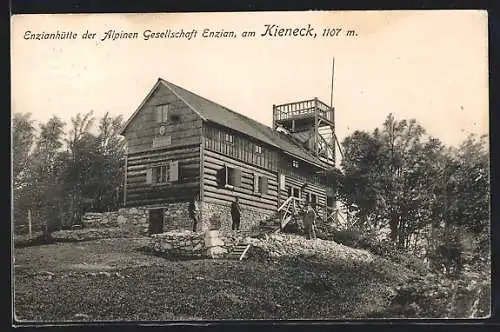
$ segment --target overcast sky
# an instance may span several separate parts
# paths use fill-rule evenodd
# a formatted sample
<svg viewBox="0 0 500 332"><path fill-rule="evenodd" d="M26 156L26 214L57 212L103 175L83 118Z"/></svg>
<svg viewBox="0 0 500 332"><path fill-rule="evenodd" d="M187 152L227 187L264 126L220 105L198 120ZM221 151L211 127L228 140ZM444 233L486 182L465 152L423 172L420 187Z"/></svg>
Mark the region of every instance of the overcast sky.
<svg viewBox="0 0 500 332"><path fill-rule="evenodd" d="M17 16L12 19L12 102L14 112L31 112L35 120L45 121L52 115L57 115L68 121L75 113L93 110L98 117L109 111L112 115L122 114L126 121L160 77L268 125L272 123L272 105L316 97L329 104L332 66L332 57L335 57L334 103L336 109L337 136L342 139L356 129L371 130L382 124L388 113L393 112L398 119L416 118L430 133L448 144L457 144L469 133L488 133L487 17L485 12L463 11L415 11L411 12L352 12L155 14L59 15ZM310 24L315 28L318 38L261 37L265 24L275 24L285 27L301 27ZM80 35L87 30L97 33L95 40L23 40L26 31L41 32L72 31ZM141 34L145 30L161 31L182 29L186 30L199 29L197 38L190 40L159 39L144 41ZM256 31L257 38L204 39L199 35L205 27L213 30ZM139 32L139 38L134 40L99 41L107 30ZM324 27L355 29L359 36L321 38Z"/></svg>

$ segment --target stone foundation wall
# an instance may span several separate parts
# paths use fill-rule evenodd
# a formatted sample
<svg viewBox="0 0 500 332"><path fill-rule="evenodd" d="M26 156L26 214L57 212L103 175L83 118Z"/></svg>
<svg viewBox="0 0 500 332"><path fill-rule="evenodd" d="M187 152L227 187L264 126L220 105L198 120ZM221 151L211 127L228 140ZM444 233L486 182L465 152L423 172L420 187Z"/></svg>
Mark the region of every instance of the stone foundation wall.
<svg viewBox="0 0 500 332"><path fill-rule="evenodd" d="M227 205L203 202L201 205L202 219L199 230L204 231L211 228L223 231L231 230L232 225L231 210L230 205ZM240 223L240 230L249 230L258 225L263 220L267 219L273 215L272 213L255 210L244 206L241 206L242 213Z"/></svg>
<svg viewBox="0 0 500 332"><path fill-rule="evenodd" d="M82 222L85 228L105 228L120 227L129 230L130 232L143 235L148 233L148 212L146 209L138 208L123 208L116 211L100 213L89 212L84 215L82 219Z"/></svg>
<svg viewBox="0 0 500 332"><path fill-rule="evenodd" d="M181 231L183 230L187 230L191 231L193 228L193 221L189 215L189 202L181 202L175 203L168 204L164 206L164 222L163 229L165 233L172 230L177 230Z"/></svg>
<svg viewBox="0 0 500 332"><path fill-rule="evenodd" d="M82 222L85 228L107 228L120 227L136 234L147 235L149 230L149 207L133 207L129 208L122 208L117 211L107 212L102 213L90 212L86 213L82 218ZM193 222L189 215L189 203L185 202L168 204L162 207L164 210L164 216L163 231L166 232L172 230L192 230Z"/></svg>
<svg viewBox="0 0 500 332"><path fill-rule="evenodd" d="M170 256L178 256L199 257L203 256L204 249L204 240L203 233L186 231L182 232L171 232L152 234L149 247L155 252Z"/></svg>
<svg viewBox="0 0 500 332"><path fill-rule="evenodd" d="M218 233L217 239L212 238L212 245L208 248L205 242L206 232L195 232L184 230L186 231L173 231L152 235L149 244L149 248L154 252L169 257L174 257L197 258L201 257L218 258L223 258L226 254L231 252L235 246L246 242L242 235L232 232Z"/></svg>

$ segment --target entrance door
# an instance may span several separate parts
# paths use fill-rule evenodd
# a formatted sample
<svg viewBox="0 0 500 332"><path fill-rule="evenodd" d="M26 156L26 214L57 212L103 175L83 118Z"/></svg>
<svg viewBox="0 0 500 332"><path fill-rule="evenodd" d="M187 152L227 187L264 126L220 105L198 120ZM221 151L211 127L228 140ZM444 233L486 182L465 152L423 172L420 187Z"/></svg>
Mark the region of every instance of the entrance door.
<svg viewBox="0 0 500 332"><path fill-rule="evenodd" d="M164 216L163 209L153 209L149 210L149 235L161 233L163 232L163 222Z"/></svg>

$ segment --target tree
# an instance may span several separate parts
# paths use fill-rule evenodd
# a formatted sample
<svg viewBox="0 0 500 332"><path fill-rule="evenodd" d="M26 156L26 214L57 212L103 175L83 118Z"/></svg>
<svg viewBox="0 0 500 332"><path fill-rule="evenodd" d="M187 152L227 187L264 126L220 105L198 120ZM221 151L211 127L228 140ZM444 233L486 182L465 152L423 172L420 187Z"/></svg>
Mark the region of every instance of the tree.
<svg viewBox="0 0 500 332"><path fill-rule="evenodd" d="M61 160L59 155L61 147L63 146L64 122L54 115L47 123L40 125L40 134L36 143L32 158L27 171L28 185L27 185L32 201L31 207L36 213L38 220L42 221L43 228L45 233L49 233L54 226L56 219L54 212L54 207L62 199L61 183L59 175L64 164Z"/></svg>
<svg viewBox="0 0 500 332"><path fill-rule="evenodd" d="M380 128L376 128L371 134L357 131L345 139L343 143L346 156L342 162L342 166L345 172L345 181L344 192L359 209L358 215L366 226L390 227L391 233L391 239L402 247L407 247L410 236L429 222L428 208L431 200L429 199L433 184L431 180L435 155L439 155L442 147L439 141L425 136L425 129L413 119L409 120L396 121L391 113Z"/></svg>
<svg viewBox="0 0 500 332"><path fill-rule="evenodd" d="M13 179L16 181L18 177L26 168L30 161L32 149L36 136L34 121L30 119L31 115L30 113L15 113L13 119L12 126L12 130L13 174Z"/></svg>
<svg viewBox="0 0 500 332"><path fill-rule="evenodd" d="M124 168L123 168L125 156L125 140L119 135L123 120L121 116L111 117L107 112L99 122L99 132L97 138L99 146L100 161L94 165L102 165L96 171L99 185L97 189L97 198L95 208L100 211L109 210L113 210L117 208L121 205L121 198L120 194L123 190Z"/></svg>
<svg viewBox="0 0 500 332"><path fill-rule="evenodd" d="M24 224L31 200L29 196L28 186L29 182L27 169L33 156L33 148L36 137L36 130L30 113L14 113L12 124L12 174L14 223L17 229Z"/></svg>

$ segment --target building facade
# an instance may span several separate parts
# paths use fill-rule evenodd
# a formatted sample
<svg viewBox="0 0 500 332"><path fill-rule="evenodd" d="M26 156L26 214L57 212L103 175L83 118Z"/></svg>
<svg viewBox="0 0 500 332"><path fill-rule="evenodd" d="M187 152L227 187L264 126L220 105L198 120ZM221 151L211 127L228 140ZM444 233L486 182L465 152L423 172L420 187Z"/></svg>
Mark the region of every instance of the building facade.
<svg viewBox="0 0 500 332"><path fill-rule="evenodd" d="M152 233L173 229L192 229L192 221L189 215L189 204L195 197L199 197L201 212L200 230L208 229L213 222L219 222L223 230L231 227L230 206L237 196L242 209L241 228L248 229L262 220L275 216L280 206L291 196L312 201L324 219L328 213L328 205L333 206L333 193L326 181L325 173L333 168L335 160L324 134L319 135L319 129L328 127L333 131L333 109L316 99L273 107L273 129L185 89L160 78L121 131L127 142L124 206L148 209Z"/></svg>

